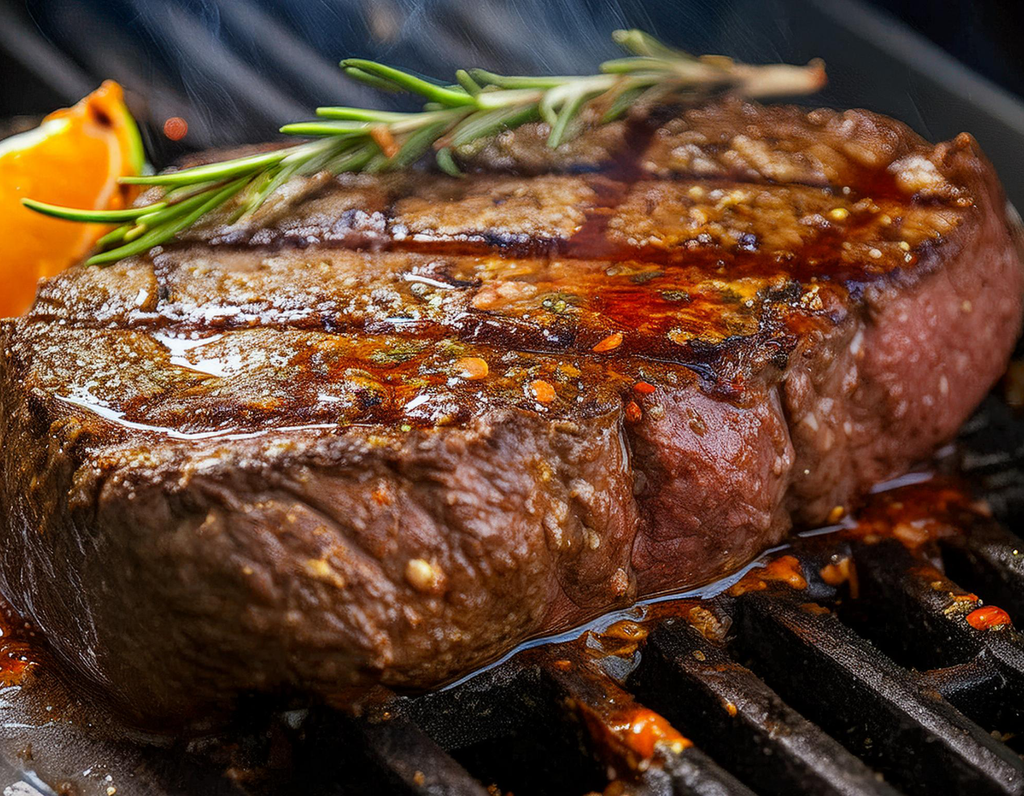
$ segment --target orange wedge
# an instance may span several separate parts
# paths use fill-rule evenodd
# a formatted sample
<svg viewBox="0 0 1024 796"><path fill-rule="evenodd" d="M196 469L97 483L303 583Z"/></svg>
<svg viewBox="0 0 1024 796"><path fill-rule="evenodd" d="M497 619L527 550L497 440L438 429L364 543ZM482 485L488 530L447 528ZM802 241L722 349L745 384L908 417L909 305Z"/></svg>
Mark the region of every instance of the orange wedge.
<svg viewBox="0 0 1024 796"><path fill-rule="evenodd" d="M56 274L82 258L109 228L103 225L71 222L44 216L21 205L23 197L65 206L95 209L122 209L135 197L137 187L118 185L118 177L140 174L145 160L138 128L124 103L121 85L107 80L102 86L71 108L59 110L46 117L38 128L0 141L0 317L23 313L34 300L38 279Z"/></svg>

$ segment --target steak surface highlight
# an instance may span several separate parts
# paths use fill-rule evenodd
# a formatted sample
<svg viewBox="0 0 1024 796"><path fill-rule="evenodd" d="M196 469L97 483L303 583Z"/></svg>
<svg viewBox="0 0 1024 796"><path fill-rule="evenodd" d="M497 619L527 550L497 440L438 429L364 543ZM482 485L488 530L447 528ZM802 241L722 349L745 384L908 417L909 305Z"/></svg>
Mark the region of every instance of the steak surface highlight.
<svg viewBox="0 0 1024 796"><path fill-rule="evenodd" d="M653 121L609 124L551 152L539 126L522 128L460 153L470 176L460 179L419 172L295 180L247 223L226 224L230 207L177 242L107 268L78 266L44 283L30 314L0 325L0 430L2 449L0 590L64 658L142 726L200 725L250 691L300 693L347 705L378 684L401 689L432 688L480 666L528 638L565 629L637 598L705 583L736 568L798 527L834 522L873 484L899 474L950 438L1002 371L1021 326L1022 269L999 181L969 135L932 147L898 122L863 111L812 111L723 100Z"/></svg>

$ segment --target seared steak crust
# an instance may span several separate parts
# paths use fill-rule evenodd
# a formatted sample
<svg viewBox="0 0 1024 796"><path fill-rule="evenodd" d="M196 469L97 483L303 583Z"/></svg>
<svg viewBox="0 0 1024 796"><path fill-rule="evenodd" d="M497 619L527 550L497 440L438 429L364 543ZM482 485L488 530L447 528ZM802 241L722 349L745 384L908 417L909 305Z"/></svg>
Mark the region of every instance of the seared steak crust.
<svg viewBox="0 0 1024 796"><path fill-rule="evenodd" d="M0 425L2 456L0 590L50 637L52 645L141 723L200 720L248 691L301 691L345 704L373 685L426 689L464 673L531 636L562 629L638 597L708 582L782 539L789 528L837 519L873 483L900 473L952 436L1001 371L1020 327L1022 274L998 181L969 135L932 147L899 123L865 112L811 111L724 101L679 113L643 137L624 123L599 129L554 154L530 126L461 154L472 174L463 180L421 173L295 181L245 225L214 219L175 244L105 269L77 267L43 285L31 314L1 326Z"/></svg>

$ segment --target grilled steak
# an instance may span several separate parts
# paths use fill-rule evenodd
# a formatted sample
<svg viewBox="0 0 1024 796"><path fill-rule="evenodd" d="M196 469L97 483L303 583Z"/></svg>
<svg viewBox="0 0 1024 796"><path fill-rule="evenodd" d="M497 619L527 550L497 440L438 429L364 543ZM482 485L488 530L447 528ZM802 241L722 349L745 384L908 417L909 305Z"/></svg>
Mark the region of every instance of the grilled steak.
<svg viewBox="0 0 1024 796"><path fill-rule="evenodd" d="M43 284L30 315L4 324L0 384L2 455L0 590L49 637L51 646L141 723L202 720L249 691L300 692L345 705L376 684L405 689L430 688L477 667L531 636L563 629L639 597L702 583L735 569L797 526L834 522L874 483L901 473L949 439L1001 372L1021 324L1022 271L998 181L970 135L932 147L897 122L866 112L811 111L724 100L655 121L609 124L553 152L542 146L543 130L526 127L462 154L467 178L415 173L296 180L244 225L213 219L175 244L105 269L77 267Z"/></svg>

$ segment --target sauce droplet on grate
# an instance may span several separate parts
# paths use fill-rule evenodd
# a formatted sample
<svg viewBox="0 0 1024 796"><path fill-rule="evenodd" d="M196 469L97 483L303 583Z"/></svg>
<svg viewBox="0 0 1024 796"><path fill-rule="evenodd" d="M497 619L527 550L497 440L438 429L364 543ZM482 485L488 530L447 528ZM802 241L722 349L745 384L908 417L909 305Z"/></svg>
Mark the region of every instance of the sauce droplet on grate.
<svg viewBox="0 0 1024 796"><path fill-rule="evenodd" d="M1012 622L1008 614L1002 609L995 606L985 606L977 609L968 614L966 619L969 624L976 629L981 630L988 630L1003 626L1010 626Z"/></svg>

